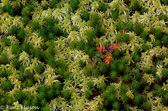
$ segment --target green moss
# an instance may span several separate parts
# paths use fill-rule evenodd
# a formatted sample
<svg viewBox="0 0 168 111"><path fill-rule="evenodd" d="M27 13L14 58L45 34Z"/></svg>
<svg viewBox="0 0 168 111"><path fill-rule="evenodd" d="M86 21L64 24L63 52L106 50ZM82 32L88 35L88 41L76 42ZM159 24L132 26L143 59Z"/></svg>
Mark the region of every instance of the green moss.
<svg viewBox="0 0 168 111"><path fill-rule="evenodd" d="M134 55L133 58L135 62L140 62L141 58L140 55Z"/></svg>
<svg viewBox="0 0 168 111"><path fill-rule="evenodd" d="M84 74L88 76L91 75L91 71L90 67L86 66L85 68L84 66Z"/></svg>
<svg viewBox="0 0 168 111"><path fill-rule="evenodd" d="M131 80L131 76L127 74L127 75L124 76L124 80L127 82L129 82Z"/></svg>
<svg viewBox="0 0 168 111"><path fill-rule="evenodd" d="M98 69L94 69L92 72L92 73L94 77L98 77L100 74L100 73Z"/></svg>
<svg viewBox="0 0 168 111"><path fill-rule="evenodd" d="M102 82L100 85L100 89L104 90L106 87L107 86L105 82Z"/></svg>
<svg viewBox="0 0 168 111"><path fill-rule="evenodd" d="M117 80L118 75L116 71L111 71L110 74L111 79L113 80Z"/></svg>
<svg viewBox="0 0 168 111"><path fill-rule="evenodd" d="M89 88L93 88L93 82L91 81L90 80L87 84Z"/></svg>
<svg viewBox="0 0 168 111"><path fill-rule="evenodd" d="M71 6L73 12L75 12L79 7L79 2L80 4L79 0L71 0L70 6Z"/></svg>
<svg viewBox="0 0 168 111"><path fill-rule="evenodd" d="M142 47L143 50L146 51L150 48L146 45L148 44L143 44Z"/></svg>
<svg viewBox="0 0 168 111"><path fill-rule="evenodd" d="M141 103L141 96L139 95L135 95L133 101L135 105L140 105Z"/></svg>
<svg viewBox="0 0 168 111"><path fill-rule="evenodd" d="M65 79L69 78L70 74L70 72L69 71L65 71L63 74L64 79Z"/></svg>
<svg viewBox="0 0 168 111"><path fill-rule="evenodd" d="M139 35L141 34L142 31L143 33L144 26L140 24L135 24L134 28L133 28L135 33Z"/></svg>
<svg viewBox="0 0 168 111"><path fill-rule="evenodd" d="M7 53L3 52L1 55L0 59L0 63L7 64L8 62L8 58Z"/></svg>
<svg viewBox="0 0 168 111"><path fill-rule="evenodd" d="M90 15L88 11L83 11L81 15L81 18L86 21L88 21L90 17Z"/></svg>
<svg viewBox="0 0 168 111"><path fill-rule="evenodd" d="M154 44L156 46L160 46L161 45L161 41L160 40L156 40Z"/></svg>
<svg viewBox="0 0 168 111"><path fill-rule="evenodd" d="M40 25L39 22L32 22L30 25L30 27L33 29L31 30L36 30L40 29Z"/></svg>
<svg viewBox="0 0 168 111"><path fill-rule="evenodd" d="M119 16L119 11L117 7L113 12L112 10L112 17L114 20L118 20L117 19Z"/></svg>
<svg viewBox="0 0 168 111"><path fill-rule="evenodd" d="M138 90L140 86L140 83L134 80L132 83L132 87L134 90Z"/></svg>
<svg viewBox="0 0 168 111"><path fill-rule="evenodd" d="M101 11L105 11L107 8L106 4L102 2L99 4L99 10Z"/></svg>
<svg viewBox="0 0 168 111"><path fill-rule="evenodd" d="M64 90L62 94L65 99L70 99L71 94L70 94L69 90Z"/></svg>
<svg viewBox="0 0 168 111"><path fill-rule="evenodd" d="M83 68L84 66L85 68L86 63L84 61L80 60L79 62L79 66Z"/></svg>
<svg viewBox="0 0 168 111"><path fill-rule="evenodd" d="M108 71L108 67L106 63L107 62L102 62L99 67L100 69L100 71L104 72L104 73Z"/></svg>
<svg viewBox="0 0 168 111"><path fill-rule="evenodd" d="M126 25L126 30L131 31L133 30L133 24L130 22L129 21Z"/></svg>
<svg viewBox="0 0 168 111"><path fill-rule="evenodd" d="M12 28L8 30L8 34L11 35L17 34L17 33L19 29L16 25L14 25L11 27Z"/></svg>
<svg viewBox="0 0 168 111"><path fill-rule="evenodd" d="M161 38L162 37L162 33L160 29L154 29L154 34L156 37L157 38Z"/></svg>
<svg viewBox="0 0 168 111"><path fill-rule="evenodd" d="M121 97L121 99L123 102L127 102L129 99L129 97L125 94L124 93Z"/></svg>
<svg viewBox="0 0 168 111"><path fill-rule="evenodd" d="M60 82L55 82L53 86L55 90L61 90L62 87Z"/></svg>
<svg viewBox="0 0 168 111"><path fill-rule="evenodd" d="M110 102L114 102L116 99L114 94L110 94L108 98L108 99Z"/></svg>
<svg viewBox="0 0 168 111"><path fill-rule="evenodd" d="M112 107L115 109L119 109L120 107L120 103L115 101L116 102L112 103Z"/></svg>
<svg viewBox="0 0 168 111"><path fill-rule="evenodd" d="M100 25L100 19L98 15L96 13L90 20L90 25L91 27L95 27Z"/></svg>

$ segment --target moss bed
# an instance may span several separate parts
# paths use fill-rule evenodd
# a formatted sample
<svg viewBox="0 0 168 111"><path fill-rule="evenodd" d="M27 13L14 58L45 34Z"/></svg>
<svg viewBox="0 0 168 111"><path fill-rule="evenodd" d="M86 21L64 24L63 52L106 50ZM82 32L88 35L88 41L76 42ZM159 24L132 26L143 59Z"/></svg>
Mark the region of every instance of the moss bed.
<svg viewBox="0 0 168 111"><path fill-rule="evenodd" d="M51 111L110 111L114 110L121 111L168 111L168 22L168 0L1 0L0 3L0 111Z"/></svg>

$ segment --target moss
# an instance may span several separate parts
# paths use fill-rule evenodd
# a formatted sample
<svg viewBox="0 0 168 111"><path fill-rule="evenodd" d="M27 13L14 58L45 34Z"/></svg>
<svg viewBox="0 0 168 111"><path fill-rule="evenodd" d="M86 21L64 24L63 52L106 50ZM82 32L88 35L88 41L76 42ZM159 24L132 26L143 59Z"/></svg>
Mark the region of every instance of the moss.
<svg viewBox="0 0 168 111"><path fill-rule="evenodd" d="M135 55L134 54L133 59L135 62L140 62L141 58L140 55Z"/></svg>
<svg viewBox="0 0 168 111"><path fill-rule="evenodd" d="M70 6L71 6L73 12L75 12L79 7L79 2L80 4L79 0L71 0Z"/></svg>
<svg viewBox="0 0 168 111"><path fill-rule="evenodd" d="M147 34L148 36L147 32L143 31L140 35L140 37L144 39L145 40L147 40Z"/></svg>
<svg viewBox="0 0 168 111"><path fill-rule="evenodd" d="M156 40L154 44L156 46L160 46L161 45L161 41L160 40Z"/></svg>
<svg viewBox="0 0 168 111"><path fill-rule="evenodd" d="M47 92L47 97L48 99L52 99L54 95L54 90L52 89L48 89Z"/></svg>
<svg viewBox="0 0 168 111"><path fill-rule="evenodd" d="M61 0L52 0L51 3L50 7L53 8L55 8L57 5Z"/></svg>
<svg viewBox="0 0 168 111"><path fill-rule="evenodd" d="M7 53L3 52L1 55L0 59L0 63L7 64L8 62L8 58Z"/></svg>
<svg viewBox="0 0 168 111"><path fill-rule="evenodd" d="M153 66L151 67L151 71L154 75L155 74L157 70L155 66Z"/></svg>
<svg viewBox="0 0 168 111"><path fill-rule="evenodd" d="M113 108L115 109L119 109L120 107L120 103L116 101L113 103L112 104Z"/></svg>
<svg viewBox="0 0 168 111"><path fill-rule="evenodd" d="M93 69L92 74L94 77L98 77L100 74L99 70L97 69Z"/></svg>
<svg viewBox="0 0 168 111"><path fill-rule="evenodd" d="M142 31L143 33L144 27L142 24L135 24L134 28L133 28L135 33L139 35L141 34Z"/></svg>
<svg viewBox="0 0 168 111"><path fill-rule="evenodd" d="M91 81L90 80L87 84L89 88L93 88L93 82Z"/></svg>
<svg viewBox="0 0 168 111"><path fill-rule="evenodd" d="M55 82L53 86L55 90L61 90L62 88L61 83L59 82Z"/></svg>
<svg viewBox="0 0 168 111"><path fill-rule="evenodd" d="M146 45L148 44L143 44L142 47L143 50L146 51L150 48Z"/></svg>
<svg viewBox="0 0 168 111"><path fill-rule="evenodd" d="M88 11L83 11L81 15L81 18L86 21L88 21L90 17L90 15Z"/></svg>
<svg viewBox="0 0 168 111"><path fill-rule="evenodd" d="M111 71L110 74L111 79L116 81L118 76L117 72L115 71Z"/></svg>
<svg viewBox="0 0 168 111"><path fill-rule="evenodd" d="M84 74L88 76L91 75L91 71L90 67L86 66L85 68L84 66Z"/></svg>
<svg viewBox="0 0 168 111"><path fill-rule="evenodd" d="M127 74L127 75L124 76L124 81L129 82L131 80L131 76Z"/></svg>
<svg viewBox="0 0 168 111"><path fill-rule="evenodd" d="M104 72L104 73L108 71L108 67L106 63L104 62L102 62L99 67L100 69L100 71Z"/></svg>
<svg viewBox="0 0 168 111"><path fill-rule="evenodd" d="M121 99L123 102L128 102L129 98L126 94L122 94Z"/></svg>
<svg viewBox="0 0 168 111"><path fill-rule="evenodd" d="M65 79L69 78L70 74L70 72L69 71L65 71L63 74L63 76Z"/></svg>
<svg viewBox="0 0 168 111"><path fill-rule="evenodd" d="M100 19L98 15L96 13L90 20L90 25L91 27L95 27L98 26L96 27L100 26Z"/></svg>
<svg viewBox="0 0 168 111"><path fill-rule="evenodd" d="M12 28L8 30L8 34L11 35L17 34L17 33L19 29L16 25L14 25L11 27Z"/></svg>
<svg viewBox="0 0 168 111"><path fill-rule="evenodd" d="M99 4L99 10L101 11L105 11L107 8L106 4L102 2Z"/></svg>
<svg viewBox="0 0 168 111"><path fill-rule="evenodd" d="M124 41L127 42L130 40L129 35L130 34L125 34L124 37Z"/></svg>
<svg viewBox="0 0 168 111"><path fill-rule="evenodd" d="M154 35L157 36L155 37L160 39L162 37L162 33L160 29L154 29Z"/></svg>
<svg viewBox="0 0 168 111"><path fill-rule="evenodd" d="M69 90L64 90L62 94L65 99L70 99L71 94L70 94Z"/></svg>
<svg viewBox="0 0 168 111"><path fill-rule="evenodd" d="M110 102L114 102L116 99L114 94L110 94L108 99Z"/></svg>
<svg viewBox="0 0 168 111"><path fill-rule="evenodd" d="M122 31L123 29L123 23L119 21L120 22L117 22L115 26L116 26L116 30L118 31Z"/></svg>
<svg viewBox="0 0 168 111"><path fill-rule="evenodd" d="M163 42L164 45L168 46L167 43L168 45L168 35L163 35L162 39L161 39L164 43Z"/></svg>
<svg viewBox="0 0 168 111"><path fill-rule="evenodd" d="M120 87L121 91L124 93L128 92L126 91L128 90L126 85L124 84L123 83Z"/></svg>
<svg viewBox="0 0 168 111"><path fill-rule="evenodd" d="M101 95L104 99L108 99L109 97L109 93L106 91L104 91Z"/></svg>
<svg viewBox="0 0 168 111"><path fill-rule="evenodd" d="M132 83L132 87L134 90L138 90L140 86L140 83L134 80Z"/></svg>
<svg viewBox="0 0 168 111"><path fill-rule="evenodd" d="M14 67L18 69L20 67L20 63L18 59L19 58L14 58L12 62L14 66Z"/></svg>
<svg viewBox="0 0 168 111"><path fill-rule="evenodd" d="M107 86L105 82L102 82L100 85L100 89L104 90L106 87Z"/></svg>
<svg viewBox="0 0 168 111"><path fill-rule="evenodd" d="M40 105L43 106L45 106L47 103L46 99L41 99L40 101Z"/></svg>
<svg viewBox="0 0 168 111"><path fill-rule="evenodd" d="M133 101L135 105L140 105L141 103L141 96L139 95L135 95Z"/></svg>
<svg viewBox="0 0 168 111"><path fill-rule="evenodd" d="M166 78L168 77L168 70L166 69L164 69L162 73L163 73L163 77Z"/></svg>
<svg viewBox="0 0 168 111"><path fill-rule="evenodd" d="M131 31L133 30L133 24L131 22L127 22L129 23L126 23L126 30Z"/></svg>
<svg viewBox="0 0 168 111"><path fill-rule="evenodd" d="M112 17L114 20L118 20L117 19L119 16L119 11L117 7L113 12L112 10Z"/></svg>
<svg viewBox="0 0 168 111"><path fill-rule="evenodd" d="M32 22L30 25L30 27L33 29L31 30L36 30L40 29L40 25L39 22Z"/></svg>

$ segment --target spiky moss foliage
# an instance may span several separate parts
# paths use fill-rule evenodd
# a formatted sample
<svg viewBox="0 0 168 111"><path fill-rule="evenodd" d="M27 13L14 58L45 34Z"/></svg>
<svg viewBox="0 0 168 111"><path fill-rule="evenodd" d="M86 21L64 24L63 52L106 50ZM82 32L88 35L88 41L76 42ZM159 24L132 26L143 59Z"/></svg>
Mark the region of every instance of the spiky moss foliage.
<svg viewBox="0 0 168 111"><path fill-rule="evenodd" d="M134 32L139 35L141 34L142 31L143 33L144 26L141 24L135 24L135 26L133 28Z"/></svg>
<svg viewBox="0 0 168 111"><path fill-rule="evenodd" d="M156 38L160 39L163 35L161 30L159 29L153 29L153 32L156 37Z"/></svg>
<svg viewBox="0 0 168 111"><path fill-rule="evenodd" d="M71 6L73 12L75 12L79 7L79 2L80 4L79 0L71 0L70 6Z"/></svg>
<svg viewBox="0 0 168 111"><path fill-rule="evenodd" d="M145 40L147 40L148 35L147 32L143 31L142 33L141 31L140 37L144 39Z"/></svg>
<svg viewBox="0 0 168 111"><path fill-rule="evenodd" d="M108 67L106 63L107 62L102 62L99 67L100 71L102 71L104 73L108 71Z"/></svg>
<svg viewBox="0 0 168 111"><path fill-rule="evenodd" d="M50 6L51 8L55 8L57 5L61 0L52 0Z"/></svg>
<svg viewBox="0 0 168 111"><path fill-rule="evenodd" d="M127 74L128 75L124 75L124 80L125 82L129 82L131 80L131 76Z"/></svg>
<svg viewBox="0 0 168 111"><path fill-rule="evenodd" d="M132 31L133 29L133 23L129 22L127 24L126 22L125 30Z"/></svg>
<svg viewBox="0 0 168 111"><path fill-rule="evenodd" d="M4 44L1 46L9 46L10 45L10 41L7 37L3 37L1 42Z"/></svg>
<svg viewBox="0 0 168 111"><path fill-rule="evenodd" d="M71 94L69 90L65 90L62 92L62 96L66 99L68 99L66 100L70 99Z"/></svg>
<svg viewBox="0 0 168 111"><path fill-rule="evenodd" d="M99 10L102 11L106 11L107 7L105 3L101 2L99 5Z"/></svg>
<svg viewBox="0 0 168 111"><path fill-rule="evenodd" d="M99 17L96 13L92 18L91 16L90 22L91 23L89 23L91 27L96 27L100 26L100 22L101 22Z"/></svg>
<svg viewBox="0 0 168 111"><path fill-rule="evenodd" d="M92 74L95 78L96 77L100 76L100 71L98 69L94 69L93 71L92 69Z"/></svg>
<svg viewBox="0 0 168 111"><path fill-rule="evenodd" d="M104 90L106 87L107 86L105 82L102 82L100 85L100 89Z"/></svg>
<svg viewBox="0 0 168 111"><path fill-rule="evenodd" d="M85 66L87 67L84 67L84 73L86 76L90 76L91 74L91 68L89 66Z"/></svg>
<svg viewBox="0 0 168 111"><path fill-rule="evenodd" d="M133 59L135 62L140 62L141 58L140 55L135 55L134 54Z"/></svg>
<svg viewBox="0 0 168 111"><path fill-rule="evenodd" d="M90 15L88 11L83 11L81 15L81 18L86 21L88 21L90 17Z"/></svg>
<svg viewBox="0 0 168 111"><path fill-rule="evenodd" d="M149 49L148 45L147 44L143 44L142 47L143 50L146 51Z"/></svg>
<svg viewBox="0 0 168 111"><path fill-rule="evenodd" d="M161 45L161 41L160 40L156 40L154 44L156 46L160 46Z"/></svg>
<svg viewBox="0 0 168 111"><path fill-rule="evenodd" d="M1 8L1 13L8 12L10 14L8 15L14 16L15 15L14 10L15 9L13 9L11 4L7 3L4 7Z"/></svg>
<svg viewBox="0 0 168 111"><path fill-rule="evenodd" d="M167 43L168 45L168 35L163 35L161 40L162 40L164 45L167 46L168 46Z"/></svg>
<svg viewBox="0 0 168 111"><path fill-rule="evenodd" d="M136 94L133 99L134 104L139 106L141 104L142 100L140 95L138 94Z"/></svg>
<svg viewBox="0 0 168 111"><path fill-rule="evenodd" d="M10 82L12 81L6 80L2 83L1 88L6 91L7 91L12 89L13 87L12 83Z"/></svg>
<svg viewBox="0 0 168 111"><path fill-rule="evenodd" d="M8 62L8 57L7 53L3 52L2 54L1 52L0 60L0 64L7 64Z"/></svg>
<svg viewBox="0 0 168 111"><path fill-rule="evenodd" d="M116 101L113 103L112 102L112 107L115 109L119 109L120 107L120 103Z"/></svg>
<svg viewBox="0 0 168 111"><path fill-rule="evenodd" d="M117 7L116 9L112 11L112 17L114 20L118 20L117 19L119 16L119 9Z"/></svg>
<svg viewBox="0 0 168 111"><path fill-rule="evenodd" d="M111 71L110 74L111 79L114 81L116 81L118 77L118 75L116 71Z"/></svg>
<svg viewBox="0 0 168 111"><path fill-rule="evenodd" d="M115 26L116 26L116 30L118 31L122 31L123 30L123 26L124 24L123 23L119 21L120 22L117 22Z"/></svg>
<svg viewBox="0 0 168 111"><path fill-rule="evenodd" d="M166 0L162 0L161 3L166 5L167 3L168 5L168 1Z"/></svg>

